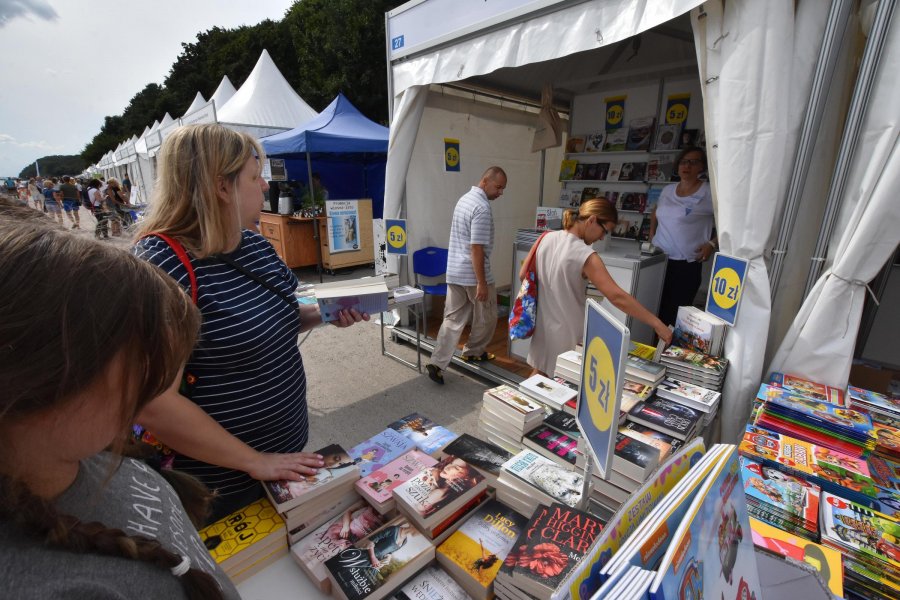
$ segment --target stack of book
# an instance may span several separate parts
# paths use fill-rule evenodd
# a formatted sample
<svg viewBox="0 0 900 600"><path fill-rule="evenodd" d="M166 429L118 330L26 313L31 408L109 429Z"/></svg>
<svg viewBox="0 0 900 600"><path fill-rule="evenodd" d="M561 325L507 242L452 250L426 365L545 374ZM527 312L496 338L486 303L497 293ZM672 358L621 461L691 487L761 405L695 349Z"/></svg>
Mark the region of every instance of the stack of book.
<svg viewBox="0 0 900 600"><path fill-rule="evenodd" d="M573 399L577 396L577 391L566 385L541 375L534 375L522 381L519 385L519 390L525 394L529 395L552 410L562 410L565 403Z"/></svg>
<svg viewBox="0 0 900 600"><path fill-rule="evenodd" d="M638 403L628 414L629 421L648 427L682 441L687 441L696 435L703 419L703 413L679 403L663 398L654 398L649 401Z"/></svg>
<svg viewBox="0 0 900 600"><path fill-rule="evenodd" d="M440 541L452 532L452 527L459 524L469 512L487 496L485 477L475 468L459 458L448 455L433 466L425 469L393 491L398 511L405 516L430 540Z"/></svg>
<svg viewBox="0 0 900 600"><path fill-rule="evenodd" d="M354 489L354 484L359 478L359 469L344 449L335 443L316 451L324 457L325 466L314 475L304 477L299 481L280 480L263 482L263 487L272 504L285 521L295 540L302 536L304 531L317 526L312 523L315 518L320 523L331 518L340 507L349 505L358 496Z"/></svg>
<svg viewBox="0 0 900 600"><path fill-rule="evenodd" d="M584 483L583 473L563 466L530 450L521 451L505 463L496 484L497 499L526 516L531 516L539 504L558 502L574 507L580 502Z"/></svg>
<svg viewBox="0 0 900 600"><path fill-rule="evenodd" d="M358 465L360 477L363 477L384 466L393 460L416 447L415 443L403 434L393 429L388 428L369 439L348 449L349 456Z"/></svg>
<svg viewBox="0 0 900 600"><path fill-rule="evenodd" d="M625 377L632 381L647 385L654 389L663 380L666 375L666 366L634 355L629 354L626 360L625 367Z"/></svg>
<svg viewBox="0 0 900 600"><path fill-rule="evenodd" d="M672 343L678 346L716 357L721 356L724 349L725 334L727 330L726 323L717 317L699 308L692 306L680 306L678 310L674 326L673 339Z"/></svg>
<svg viewBox="0 0 900 600"><path fill-rule="evenodd" d="M853 591L853 597L872 598L896 598L900 592L900 523L895 519L834 494L822 492L821 536L822 544L841 552L844 558L844 592Z"/></svg>
<svg viewBox="0 0 900 600"><path fill-rule="evenodd" d="M395 502L393 496L393 490L419 473L424 469L433 466L437 463L436 459L420 451L413 449L392 461L383 467L356 481L355 486L357 492L362 497L381 514L385 514L395 509Z"/></svg>
<svg viewBox="0 0 900 600"><path fill-rule="evenodd" d="M461 527L437 548L436 555L437 561L470 596L476 600L487 600L494 595L494 580L501 566L513 548L528 521L526 517L496 500L491 500L484 503L468 517Z"/></svg>
<svg viewBox="0 0 900 600"><path fill-rule="evenodd" d="M398 591L405 582L434 559L434 545L403 517L399 517L357 544L361 547L352 547L341 550L325 562L333 597L339 600L381 600Z"/></svg>
<svg viewBox="0 0 900 600"><path fill-rule="evenodd" d="M664 461L671 455L675 453L684 445L683 441L658 431L650 427L629 421L619 428L619 432L644 442L655 447L660 453L660 462Z"/></svg>
<svg viewBox="0 0 900 600"><path fill-rule="evenodd" d="M327 574L325 562L343 550L353 547L355 543L363 539L382 526L387 520L360 498L357 502L291 546L291 556L315 585L324 593L330 593L331 587Z"/></svg>
<svg viewBox="0 0 900 600"><path fill-rule="evenodd" d="M522 437L540 425L545 411L541 404L508 386L502 385L484 392L479 424L479 428L486 440L503 448L512 453L520 451L522 447Z"/></svg>
<svg viewBox="0 0 900 600"><path fill-rule="evenodd" d="M428 567L417 575L401 588L394 597L397 600L470 600L464 589L447 573L438 567Z"/></svg>
<svg viewBox="0 0 900 600"><path fill-rule="evenodd" d="M525 447L535 451L545 457L550 459L567 468L571 468L576 465L579 449L579 443L581 436L577 426L575 417L563 411L555 411L545 417L543 424L525 435L522 440Z"/></svg>
<svg viewBox="0 0 900 600"><path fill-rule="evenodd" d="M420 451L433 456L437 456L441 449L459 436L452 431L435 423L428 418L418 413L413 413L388 425L388 428L399 432L413 442Z"/></svg>
<svg viewBox="0 0 900 600"><path fill-rule="evenodd" d="M617 433L613 459L610 471L605 479L593 472L591 482L591 498L609 510L615 512L647 479L664 457L656 443L642 438L643 434L633 435L637 432L627 432L624 427Z"/></svg>
<svg viewBox="0 0 900 600"><path fill-rule="evenodd" d="M793 533L811 541L818 541L818 523L820 487L801 478L765 467L761 464L741 456L741 473L746 495L749 514L754 517L788 532Z"/></svg>
<svg viewBox="0 0 900 600"><path fill-rule="evenodd" d="M876 392L853 386L848 386L848 394L851 408L869 413L873 419L881 418L887 420L896 420L900 419L900 399L891 397Z"/></svg>
<svg viewBox="0 0 900 600"><path fill-rule="evenodd" d="M656 396L673 401L703 413L701 428L705 428L713 421L716 416L721 396L719 392L673 378L668 377L656 388Z"/></svg>
<svg viewBox="0 0 900 600"><path fill-rule="evenodd" d="M769 385L782 388L793 394L811 399L825 402L841 407L846 406L846 399L843 390L812 381L793 375L784 374L777 372L773 372L770 376Z"/></svg>
<svg viewBox="0 0 900 600"><path fill-rule="evenodd" d="M558 355L555 369L554 376L559 377L577 386L580 382L582 365L582 354L576 350L570 350Z"/></svg>
<svg viewBox="0 0 900 600"><path fill-rule="evenodd" d="M724 384L728 362L725 357L717 357L676 346L670 346L661 353L660 363L666 366L668 376L683 381L716 391L721 391Z"/></svg>
<svg viewBox="0 0 900 600"><path fill-rule="evenodd" d="M461 459L479 471L485 478L489 487L494 487L502 469L503 464L511 458L513 454L494 444L482 440L468 434L463 434L440 451L442 460L448 456L454 456Z"/></svg>
<svg viewBox="0 0 900 600"><path fill-rule="evenodd" d="M239 583L287 554L288 548L285 523L270 503L266 499L261 499L200 530L200 537L213 559L233 582Z"/></svg>
<svg viewBox="0 0 900 600"><path fill-rule="evenodd" d="M513 547L496 576L494 590L497 597L503 600L520 600L528 597L546 600L575 567L591 546L602 530L602 523L593 516L560 503L538 506L533 515L515 541Z"/></svg>

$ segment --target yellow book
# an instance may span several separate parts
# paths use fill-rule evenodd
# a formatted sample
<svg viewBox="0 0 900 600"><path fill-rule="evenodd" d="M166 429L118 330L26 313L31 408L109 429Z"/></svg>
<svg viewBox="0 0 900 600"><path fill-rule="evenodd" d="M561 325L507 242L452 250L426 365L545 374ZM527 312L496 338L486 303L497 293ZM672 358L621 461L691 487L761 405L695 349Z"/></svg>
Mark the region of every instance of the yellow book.
<svg viewBox="0 0 900 600"><path fill-rule="evenodd" d="M266 555L281 546L287 547L286 528L281 517L267 499L261 499L200 530L200 536L213 558L226 571L236 563L255 562L251 559L259 554Z"/></svg>
<svg viewBox="0 0 900 600"><path fill-rule="evenodd" d="M639 342L631 341L631 349L629 350L629 354L647 360L653 360L656 350L654 346L647 345Z"/></svg>
<svg viewBox="0 0 900 600"><path fill-rule="evenodd" d="M575 171L578 164L577 160L563 160L561 164L559 180L561 181L572 180L574 177Z"/></svg>

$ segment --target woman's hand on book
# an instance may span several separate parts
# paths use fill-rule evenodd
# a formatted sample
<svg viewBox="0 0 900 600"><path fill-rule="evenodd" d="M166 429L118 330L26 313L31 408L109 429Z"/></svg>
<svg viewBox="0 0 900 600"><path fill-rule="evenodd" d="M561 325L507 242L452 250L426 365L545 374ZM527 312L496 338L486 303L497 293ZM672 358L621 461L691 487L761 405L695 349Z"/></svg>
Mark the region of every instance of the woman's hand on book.
<svg viewBox="0 0 900 600"><path fill-rule="evenodd" d="M247 472L254 479L262 481L270 481L282 479L297 481L308 475L315 475L319 469L324 467L323 456L313 453L301 452L288 454L259 453L255 462Z"/></svg>

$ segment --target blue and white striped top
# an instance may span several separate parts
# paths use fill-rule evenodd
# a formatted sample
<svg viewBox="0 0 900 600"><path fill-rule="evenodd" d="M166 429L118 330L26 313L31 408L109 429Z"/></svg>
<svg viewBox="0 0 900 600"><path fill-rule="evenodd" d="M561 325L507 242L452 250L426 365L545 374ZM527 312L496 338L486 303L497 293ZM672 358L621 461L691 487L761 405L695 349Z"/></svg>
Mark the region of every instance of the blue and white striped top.
<svg viewBox="0 0 900 600"><path fill-rule="evenodd" d="M462 196L455 207L452 219L448 249L448 263L446 277L447 283L465 286L476 286L477 282L471 259L471 245L475 244L484 246L486 284L494 283L490 261L494 238L494 227L490 203L484 191L480 187L474 186Z"/></svg>
<svg viewBox="0 0 900 600"><path fill-rule="evenodd" d="M300 326L297 314L277 294L216 258L192 259L198 290L198 306L203 316L200 335L185 371L197 378L189 390L189 397L232 434L258 451L278 453L300 452L307 442L308 428L305 373L297 342ZM286 294L292 294L298 283L295 276L276 254L270 243L258 234L244 230L239 250L227 256ZM196 477L224 497L245 491L258 483L245 473L178 456L174 467ZM140 241L134 250L135 255L163 269L190 294L191 286L187 270L167 243L152 236Z"/></svg>

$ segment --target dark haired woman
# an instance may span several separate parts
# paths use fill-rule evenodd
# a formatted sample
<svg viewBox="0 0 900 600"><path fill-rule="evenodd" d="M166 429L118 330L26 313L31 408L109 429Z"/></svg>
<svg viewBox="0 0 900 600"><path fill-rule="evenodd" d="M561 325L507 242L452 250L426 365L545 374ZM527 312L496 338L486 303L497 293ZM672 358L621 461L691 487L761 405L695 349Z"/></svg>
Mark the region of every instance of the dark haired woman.
<svg viewBox="0 0 900 600"><path fill-rule="evenodd" d="M548 233L531 250L519 274L520 280L526 276L526 267L537 247L536 267L539 293L537 305L536 327L531 341L528 362L533 368L532 374L552 374L559 354L574 348L582 337L587 278L616 308L652 327L660 338L671 341L671 331L656 317L616 284L597 253L591 248L592 244L610 234L619 220L616 208L604 199L592 199L582 203L578 210L570 209L564 213L563 230Z"/></svg>
<svg viewBox="0 0 900 600"><path fill-rule="evenodd" d="M678 156L676 164L680 181L663 189L656 209L651 215L650 238L653 244L668 255L668 262L658 316L667 325L674 324L679 306L692 305L701 283L702 265L718 248L717 239L712 235L715 224L712 198L709 184L698 177L707 169L706 153L701 148L685 148Z"/></svg>

